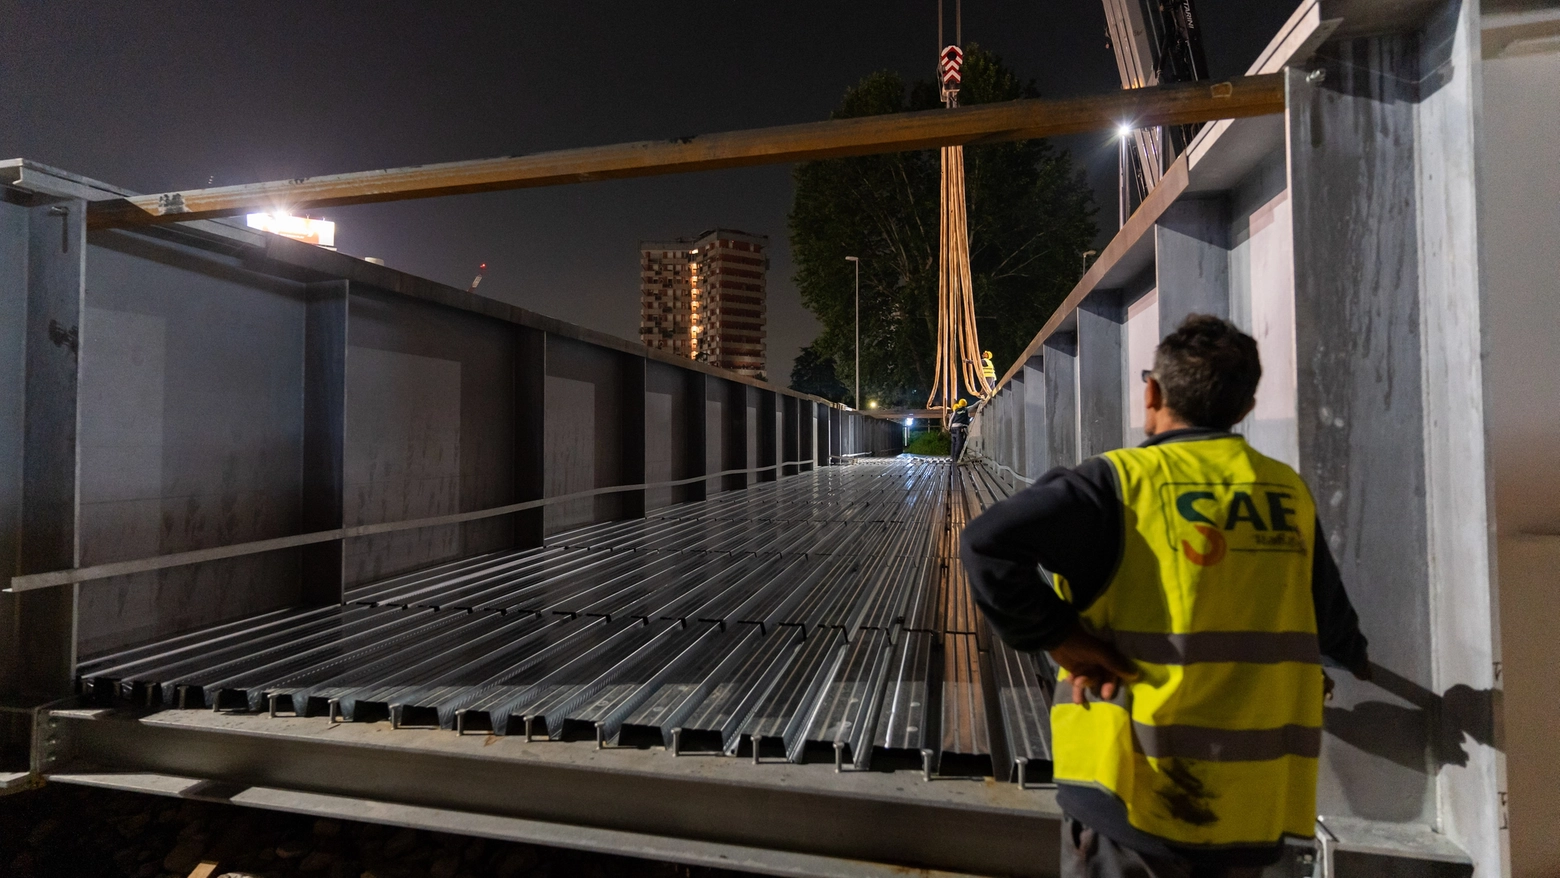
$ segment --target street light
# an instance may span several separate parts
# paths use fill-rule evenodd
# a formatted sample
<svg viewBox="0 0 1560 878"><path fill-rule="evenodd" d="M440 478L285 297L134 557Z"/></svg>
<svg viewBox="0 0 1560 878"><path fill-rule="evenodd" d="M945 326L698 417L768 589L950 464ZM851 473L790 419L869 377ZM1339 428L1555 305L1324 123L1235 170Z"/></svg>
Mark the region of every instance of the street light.
<svg viewBox="0 0 1560 878"><path fill-rule="evenodd" d="M1119 228L1123 228L1130 212L1130 195L1128 183L1129 170L1128 143L1133 133L1133 129L1124 123L1117 128L1118 148L1118 202Z"/></svg>
<svg viewBox="0 0 1560 878"><path fill-rule="evenodd" d="M847 256L846 260L855 264L855 358L854 377L855 381L854 408L860 411L860 350L859 327L859 256Z"/></svg>

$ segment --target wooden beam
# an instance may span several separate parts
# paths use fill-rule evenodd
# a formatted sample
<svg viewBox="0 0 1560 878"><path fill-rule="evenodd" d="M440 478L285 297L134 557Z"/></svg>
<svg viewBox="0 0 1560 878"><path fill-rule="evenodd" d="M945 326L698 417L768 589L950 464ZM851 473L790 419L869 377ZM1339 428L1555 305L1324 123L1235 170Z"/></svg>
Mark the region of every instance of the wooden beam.
<svg viewBox="0 0 1560 878"><path fill-rule="evenodd" d="M1284 109L1283 75L1266 74L1219 82L1185 83L1119 91L1099 96L1053 100L1039 99L820 122L616 145L147 195L91 203L87 223L92 229L187 221L282 209L291 211L458 194L925 149L939 146L1037 138L1132 126L1174 125L1279 113Z"/></svg>

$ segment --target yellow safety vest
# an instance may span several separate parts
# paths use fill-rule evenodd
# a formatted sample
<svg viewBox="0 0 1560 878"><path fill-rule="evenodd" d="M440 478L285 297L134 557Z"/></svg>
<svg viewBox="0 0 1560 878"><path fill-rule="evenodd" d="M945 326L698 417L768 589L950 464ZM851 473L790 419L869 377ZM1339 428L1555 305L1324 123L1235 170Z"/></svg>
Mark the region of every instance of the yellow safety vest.
<svg viewBox="0 0 1560 878"><path fill-rule="evenodd" d="M996 377L996 371L992 360L983 358L982 363L982 373L983 377L990 381L995 381Z"/></svg>
<svg viewBox="0 0 1560 878"><path fill-rule="evenodd" d="M1073 706L1067 674L1062 671L1052 715L1056 782L1100 787L1122 800L1132 826L1180 845L1272 844L1286 834L1308 837L1314 833L1317 762L1322 727L1323 687L1311 586L1315 507L1306 485L1290 467L1255 452L1237 435L1110 451L1104 455L1115 468L1124 508L1124 547L1120 568L1096 601L1081 612L1082 624L1134 659L1141 676L1112 702ZM1066 580L1055 576L1058 593L1072 600Z"/></svg>

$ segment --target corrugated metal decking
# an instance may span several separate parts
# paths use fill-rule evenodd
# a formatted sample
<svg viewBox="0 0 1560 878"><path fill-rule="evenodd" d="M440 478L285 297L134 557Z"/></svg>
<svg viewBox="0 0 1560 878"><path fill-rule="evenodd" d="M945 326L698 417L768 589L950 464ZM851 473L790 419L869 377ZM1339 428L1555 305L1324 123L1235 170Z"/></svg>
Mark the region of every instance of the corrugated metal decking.
<svg viewBox="0 0 1560 878"><path fill-rule="evenodd" d="M830 468L551 537L542 547L456 560L348 590L345 605L271 613L85 661L80 670L81 690L98 698L153 706L251 711L542 738L594 739L604 746L661 744L674 754L698 750L802 762L814 757L857 768L905 765L948 774L1049 777L1049 671L991 637L972 601L956 551L962 523L1008 492L978 466L950 472L944 462L905 457Z"/></svg>

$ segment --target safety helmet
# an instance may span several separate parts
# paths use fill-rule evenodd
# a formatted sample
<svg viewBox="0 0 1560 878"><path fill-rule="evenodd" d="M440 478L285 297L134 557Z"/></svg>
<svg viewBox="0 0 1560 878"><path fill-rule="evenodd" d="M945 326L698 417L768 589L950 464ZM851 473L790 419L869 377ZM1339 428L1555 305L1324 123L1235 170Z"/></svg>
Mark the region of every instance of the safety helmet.
<svg viewBox="0 0 1560 878"><path fill-rule="evenodd" d="M968 404L967 400L961 398L956 401L953 406L953 410L959 410L965 408Z"/></svg>
<svg viewBox="0 0 1560 878"><path fill-rule="evenodd" d="M991 359L993 355L991 351L983 351L982 355L984 359Z"/></svg>

